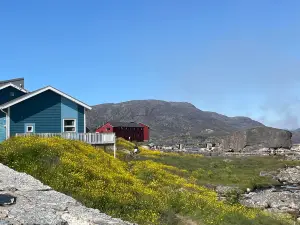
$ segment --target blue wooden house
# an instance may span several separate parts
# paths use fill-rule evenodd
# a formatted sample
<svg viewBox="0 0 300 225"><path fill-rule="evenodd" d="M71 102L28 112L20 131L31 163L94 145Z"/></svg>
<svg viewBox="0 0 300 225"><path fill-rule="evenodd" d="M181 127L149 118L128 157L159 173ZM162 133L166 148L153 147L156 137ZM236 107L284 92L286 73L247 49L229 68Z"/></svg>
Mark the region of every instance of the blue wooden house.
<svg viewBox="0 0 300 225"><path fill-rule="evenodd" d="M83 138L85 139L89 136L85 136L86 130L86 111L92 109L88 105L53 87L49 86L30 92L25 89L23 78L5 81L0 81L0 142L17 135L28 134L37 134L42 136L61 134L68 134L68 137L72 137L78 139Z"/></svg>

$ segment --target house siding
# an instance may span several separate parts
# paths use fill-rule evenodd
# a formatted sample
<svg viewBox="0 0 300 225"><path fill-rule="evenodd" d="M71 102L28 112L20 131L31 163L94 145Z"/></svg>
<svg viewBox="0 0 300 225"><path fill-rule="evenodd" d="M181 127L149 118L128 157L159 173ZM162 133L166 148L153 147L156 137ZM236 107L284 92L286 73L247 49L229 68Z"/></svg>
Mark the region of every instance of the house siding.
<svg viewBox="0 0 300 225"><path fill-rule="evenodd" d="M63 119L76 119L77 127L77 132L82 133L84 132L84 107L81 106L68 99L57 94L49 90L45 92L12 106L10 110L10 135L14 136L18 133L25 133L25 124L33 124L35 133L59 133L63 132Z"/></svg>
<svg viewBox="0 0 300 225"><path fill-rule="evenodd" d="M112 133L113 131L113 126L109 123L107 123L102 126L96 129L96 132L99 133Z"/></svg>
<svg viewBox="0 0 300 225"><path fill-rule="evenodd" d="M1 111L0 112L0 143L5 140L6 140L6 127L5 129L6 121L6 114Z"/></svg>
<svg viewBox="0 0 300 225"><path fill-rule="evenodd" d="M21 96L25 94L25 93L13 87L10 86L0 90L0 105L10 101ZM11 96L10 93L13 92L14 94L14 96Z"/></svg>
<svg viewBox="0 0 300 225"><path fill-rule="evenodd" d="M61 127L61 96L49 90L45 92L12 106L10 110L10 135L14 137L16 133L24 133L24 127L26 123L35 124L35 133L61 133Z"/></svg>
<svg viewBox="0 0 300 225"><path fill-rule="evenodd" d="M61 129L63 132L63 120L66 119L76 119L76 132L81 133L85 132L84 131L84 107L83 107L64 97L61 97L61 113Z"/></svg>
<svg viewBox="0 0 300 225"><path fill-rule="evenodd" d="M78 132L81 133L85 133L85 129L84 124L85 126L84 119L84 112L85 108L79 105L77 105L78 107Z"/></svg>
<svg viewBox="0 0 300 225"><path fill-rule="evenodd" d="M61 97L61 131L63 132L64 129L63 128L64 125L63 122L64 119L75 119L76 121L76 132L78 132L78 111L77 104L64 97Z"/></svg>
<svg viewBox="0 0 300 225"><path fill-rule="evenodd" d="M149 141L149 139L150 133L149 135L150 131L149 133L149 127L147 125L140 123L140 125L142 125L144 127L143 132L143 138L144 140L142 141Z"/></svg>
<svg viewBox="0 0 300 225"><path fill-rule="evenodd" d="M113 127L111 123L108 122L102 126L96 129L96 132L99 133L110 133L114 132L115 133L117 137L119 137L123 138L127 140L134 141L143 142L144 140L144 126L140 127L125 127L127 126L121 127Z"/></svg>

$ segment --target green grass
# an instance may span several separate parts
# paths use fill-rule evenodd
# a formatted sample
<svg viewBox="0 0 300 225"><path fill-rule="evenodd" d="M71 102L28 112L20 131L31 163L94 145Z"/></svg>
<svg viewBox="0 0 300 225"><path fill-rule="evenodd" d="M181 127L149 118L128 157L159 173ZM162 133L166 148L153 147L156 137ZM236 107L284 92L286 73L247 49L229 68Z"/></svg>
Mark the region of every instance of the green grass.
<svg viewBox="0 0 300 225"><path fill-rule="evenodd" d="M196 158L191 155L182 154L184 155L172 156L162 156L158 158L151 158L151 160L168 165L174 166L178 168L186 170L197 179L198 184L205 185L226 185L237 186L243 189L248 188L256 188L279 184L278 182L270 177L264 177L260 176L260 171L266 171L270 172L286 166L291 166L300 165L300 161L288 161L284 160L280 157L273 157L269 156L263 157L244 157L240 158L232 157L228 158L220 157L198 157ZM146 156L142 156L137 160L146 160L150 158Z"/></svg>

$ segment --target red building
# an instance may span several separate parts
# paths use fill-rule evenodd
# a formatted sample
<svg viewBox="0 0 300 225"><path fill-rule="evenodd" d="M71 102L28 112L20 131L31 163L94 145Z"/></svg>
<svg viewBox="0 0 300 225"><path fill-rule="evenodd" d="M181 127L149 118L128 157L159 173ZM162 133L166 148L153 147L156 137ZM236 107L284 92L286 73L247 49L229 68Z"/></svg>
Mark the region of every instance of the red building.
<svg viewBox="0 0 300 225"><path fill-rule="evenodd" d="M100 127L96 129L96 132L101 133L115 133L117 137L119 137L123 138L127 140L134 141L142 142L149 141L149 128L148 126L141 123L129 122L107 122L107 123Z"/></svg>

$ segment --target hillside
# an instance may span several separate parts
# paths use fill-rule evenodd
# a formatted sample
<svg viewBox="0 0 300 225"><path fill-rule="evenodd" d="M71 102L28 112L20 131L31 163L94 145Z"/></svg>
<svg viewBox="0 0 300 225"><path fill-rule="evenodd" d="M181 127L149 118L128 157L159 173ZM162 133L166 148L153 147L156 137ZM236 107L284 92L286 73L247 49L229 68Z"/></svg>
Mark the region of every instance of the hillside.
<svg viewBox="0 0 300 225"><path fill-rule="evenodd" d="M133 121L145 123L151 127L151 138L156 139L160 138L184 136L192 137L207 136L222 135L227 134L233 131L264 125L247 117L228 117L214 112L204 111L200 110L190 103L182 102L170 102L155 100L136 100L114 104L102 104L93 106L93 110L87 114L87 126L93 130L98 126L110 120L114 120L126 122Z"/></svg>
<svg viewBox="0 0 300 225"><path fill-rule="evenodd" d="M86 144L77 141L65 140L57 137L53 138L41 138L32 136L11 138L0 145L0 162L18 171L29 174L56 190L67 194L78 200L88 207L95 208L109 215L140 224L162 224L166 225L187 224L257 225L261 224L270 225L283 225L292 224L291 220L264 213L258 209L250 209L239 204L229 197L227 201L218 201L216 192L201 185L213 183L231 183L248 187L270 182L270 178L260 177L259 170L273 169L285 166L288 162L272 158L268 160L263 158L253 159L234 159L229 164L221 159L206 159L199 155L181 155L173 153L163 153L141 149L140 157L125 160L115 159L109 154L98 148L94 148ZM119 139L118 144L119 148L132 149L134 144Z"/></svg>

